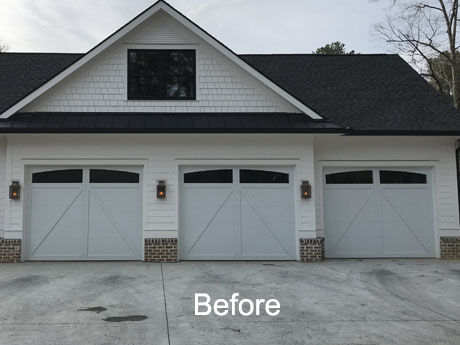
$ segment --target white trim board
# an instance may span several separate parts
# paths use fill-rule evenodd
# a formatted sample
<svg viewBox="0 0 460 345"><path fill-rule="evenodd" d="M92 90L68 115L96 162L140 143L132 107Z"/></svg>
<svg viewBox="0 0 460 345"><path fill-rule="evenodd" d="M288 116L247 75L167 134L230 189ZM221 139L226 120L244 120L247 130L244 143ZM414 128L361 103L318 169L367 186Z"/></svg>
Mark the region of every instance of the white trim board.
<svg viewBox="0 0 460 345"><path fill-rule="evenodd" d="M41 95L72 74L86 64L91 61L126 35L143 23L160 10L165 12L206 42L257 80L261 82L274 92L305 114L309 116L313 119L323 119L320 115L310 108L258 71L245 62L236 54L182 14L169 5L164 0L159 0L153 5L99 44L78 60L63 71L25 97L2 113L0 118L8 118L36 99Z"/></svg>

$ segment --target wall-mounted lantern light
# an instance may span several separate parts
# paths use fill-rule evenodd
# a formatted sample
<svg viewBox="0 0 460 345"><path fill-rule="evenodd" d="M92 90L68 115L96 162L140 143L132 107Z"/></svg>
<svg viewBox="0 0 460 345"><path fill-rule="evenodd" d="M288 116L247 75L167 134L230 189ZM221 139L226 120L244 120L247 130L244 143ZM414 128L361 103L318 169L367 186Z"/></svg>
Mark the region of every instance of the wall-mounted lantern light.
<svg viewBox="0 0 460 345"><path fill-rule="evenodd" d="M19 181L12 181L11 185L9 187L9 198L12 200L19 200L20 198L20 186Z"/></svg>
<svg viewBox="0 0 460 345"><path fill-rule="evenodd" d="M312 188L309 182L310 181L302 181L301 190L301 198L304 199L311 199L312 195L311 194Z"/></svg>
<svg viewBox="0 0 460 345"><path fill-rule="evenodd" d="M161 180L159 180L157 186L157 198L160 199L165 199L166 197L166 186L165 181Z"/></svg>

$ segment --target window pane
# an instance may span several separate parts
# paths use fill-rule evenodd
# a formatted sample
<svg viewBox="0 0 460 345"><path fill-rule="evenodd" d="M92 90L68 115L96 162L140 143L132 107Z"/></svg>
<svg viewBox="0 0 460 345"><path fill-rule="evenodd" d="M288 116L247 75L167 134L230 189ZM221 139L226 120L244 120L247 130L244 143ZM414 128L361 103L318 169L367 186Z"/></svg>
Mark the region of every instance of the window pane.
<svg viewBox="0 0 460 345"><path fill-rule="evenodd" d="M67 170L61 170L49 171L37 173L32 173L32 183L82 183L83 175L83 170L79 169L71 169Z"/></svg>
<svg viewBox="0 0 460 345"><path fill-rule="evenodd" d="M240 183L269 183L276 184L289 183L289 174L285 173L270 171L257 170L241 169L240 172Z"/></svg>
<svg viewBox="0 0 460 345"><path fill-rule="evenodd" d="M184 183L233 183L233 171L230 169L224 169L222 170L213 170L203 171L188 173L184 174Z"/></svg>
<svg viewBox="0 0 460 345"><path fill-rule="evenodd" d="M194 75L195 57L194 51L170 51L165 58L166 62L168 76L169 75L175 76L180 75Z"/></svg>
<svg viewBox="0 0 460 345"><path fill-rule="evenodd" d="M167 90L166 92L167 98L190 98L194 96L193 83L194 79L190 77L168 77L166 83Z"/></svg>
<svg viewBox="0 0 460 345"><path fill-rule="evenodd" d="M373 184L373 174L371 170L366 170L364 171L353 171L337 173L329 174L326 175L326 184Z"/></svg>
<svg viewBox="0 0 460 345"><path fill-rule="evenodd" d="M195 99L195 50L129 50L128 55L128 99L152 100L171 99Z"/></svg>
<svg viewBox="0 0 460 345"><path fill-rule="evenodd" d="M139 174L137 173L122 171L111 170L97 169L90 169L90 183L139 183Z"/></svg>
<svg viewBox="0 0 460 345"><path fill-rule="evenodd" d="M160 59L160 55L155 51L145 50L135 50L129 52L129 71L138 74L159 74Z"/></svg>
<svg viewBox="0 0 460 345"><path fill-rule="evenodd" d="M129 88L130 96L134 95L145 98L152 97L156 98L161 96L160 91L160 81L159 77L153 76L149 76L137 75L139 76L132 75L129 81Z"/></svg>
<svg viewBox="0 0 460 345"><path fill-rule="evenodd" d="M427 175L425 174L398 171L394 171L380 170L380 183L383 184L427 184Z"/></svg>

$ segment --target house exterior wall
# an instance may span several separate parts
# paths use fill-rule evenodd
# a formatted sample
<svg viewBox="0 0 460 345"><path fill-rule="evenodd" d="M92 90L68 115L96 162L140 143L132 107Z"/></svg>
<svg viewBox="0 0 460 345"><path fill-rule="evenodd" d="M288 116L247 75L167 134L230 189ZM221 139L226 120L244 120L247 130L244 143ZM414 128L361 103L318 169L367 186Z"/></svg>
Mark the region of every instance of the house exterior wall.
<svg viewBox="0 0 460 345"><path fill-rule="evenodd" d="M3 238L5 225L4 223L5 215L5 210L9 201L7 194L8 190L8 184L6 180L7 162L6 151L7 153L7 142L6 137L2 136L0 139L0 238Z"/></svg>
<svg viewBox="0 0 460 345"><path fill-rule="evenodd" d="M318 232L318 236L324 236L324 226L323 217L324 213L322 197L323 191L323 167L432 167L434 182L435 225L438 239L442 237L460 236L459 213L455 151L456 137L365 137L335 136L333 137L315 137L315 159L316 195L316 220Z"/></svg>
<svg viewBox="0 0 460 345"><path fill-rule="evenodd" d="M138 28L124 37L120 41L89 63L47 92L22 110L29 112L190 112L300 112L295 108L260 82L255 79L200 38L186 29L179 23L165 13L159 12ZM128 49L196 49L197 99L192 101L141 101L127 100L127 65Z"/></svg>
<svg viewBox="0 0 460 345"><path fill-rule="evenodd" d="M27 207L28 166L123 166L144 166L143 177L144 194L143 199L144 208L143 225L145 239L157 238L177 238L180 229L179 218L179 170L181 166L194 165L218 165L285 166L294 167L295 186L299 186L302 180L314 181L313 136L302 135L165 135L21 135L8 135L8 145L7 154L11 163L7 165L6 180L19 180L23 188L23 197L18 201L11 201L5 211L5 239L23 239L26 226L24 220ZM300 188L295 188L296 227L297 231L296 242L301 238L316 237L315 210L315 200L300 200ZM161 200L156 198L156 188L157 180L167 180L167 199Z"/></svg>
<svg viewBox="0 0 460 345"><path fill-rule="evenodd" d="M455 157L455 137L393 137L390 142L387 137L344 137L333 135L221 135L201 135L197 134L169 135L27 135L15 134L2 139L2 171L2 202L0 206L5 240L24 240L27 227L25 220L29 179L28 168L32 166L143 166L143 238L153 247L164 244L159 239L166 241L164 259L174 261L178 246L174 241L180 232L179 213L179 171L182 166L242 165L267 166L285 166L294 167L294 186L299 186L304 179L313 183L313 196L312 200L300 200L300 188L294 188L295 208L296 242L301 244L298 249L298 260L315 261L324 257L322 245L324 235L322 197L322 168L327 167L433 167L436 232L441 249L445 238L460 238ZM22 186L22 198L18 201L7 200L7 185L10 180L19 180ZM156 180L167 180L167 200L156 199ZM154 254L145 252L150 260L156 260ZM443 246L452 251L452 246Z"/></svg>

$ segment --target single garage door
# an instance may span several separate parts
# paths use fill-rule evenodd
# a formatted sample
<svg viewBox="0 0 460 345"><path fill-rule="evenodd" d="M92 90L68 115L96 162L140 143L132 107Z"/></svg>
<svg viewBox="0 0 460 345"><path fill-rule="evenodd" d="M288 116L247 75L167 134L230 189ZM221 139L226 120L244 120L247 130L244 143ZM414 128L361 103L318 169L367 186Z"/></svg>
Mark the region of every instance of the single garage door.
<svg viewBox="0 0 460 345"><path fill-rule="evenodd" d="M140 170L135 168L72 168L59 169L51 168L34 168L31 174L28 216L27 220L28 236L28 260L142 260L142 212Z"/></svg>
<svg viewBox="0 0 460 345"><path fill-rule="evenodd" d="M180 234L180 260L295 260L295 234L293 186L291 169L283 167L275 168L188 168L181 170L182 186L180 196L181 201Z"/></svg>
<svg viewBox="0 0 460 345"><path fill-rule="evenodd" d="M360 169L331 169L325 170L324 204L325 228L325 242L326 256L330 258L369 258L402 257L436 257L435 242L433 200L430 169L415 168Z"/></svg>

